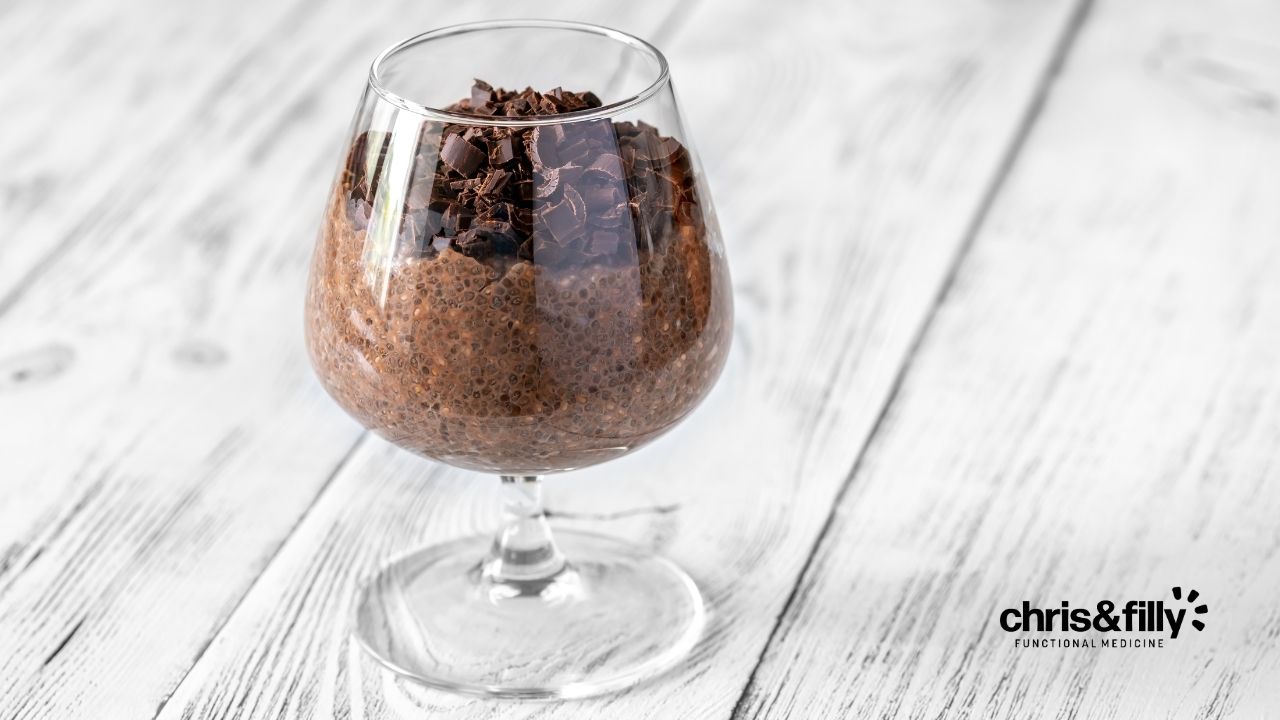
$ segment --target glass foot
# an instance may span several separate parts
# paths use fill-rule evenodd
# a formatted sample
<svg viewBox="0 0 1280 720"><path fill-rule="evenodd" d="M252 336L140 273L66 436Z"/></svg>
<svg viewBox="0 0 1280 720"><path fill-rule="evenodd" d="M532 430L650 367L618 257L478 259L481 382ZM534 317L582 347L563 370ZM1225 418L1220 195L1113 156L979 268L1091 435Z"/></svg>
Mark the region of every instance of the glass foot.
<svg viewBox="0 0 1280 720"><path fill-rule="evenodd" d="M357 609L356 638L375 659L395 673L435 688L480 696L526 698L578 698L626 688L672 667L690 651L701 635L705 621L704 605L693 581L674 564L638 546L595 533L557 531L556 544L568 562L552 577L519 581L491 570L492 537L474 537L423 548L388 564L365 586Z"/></svg>

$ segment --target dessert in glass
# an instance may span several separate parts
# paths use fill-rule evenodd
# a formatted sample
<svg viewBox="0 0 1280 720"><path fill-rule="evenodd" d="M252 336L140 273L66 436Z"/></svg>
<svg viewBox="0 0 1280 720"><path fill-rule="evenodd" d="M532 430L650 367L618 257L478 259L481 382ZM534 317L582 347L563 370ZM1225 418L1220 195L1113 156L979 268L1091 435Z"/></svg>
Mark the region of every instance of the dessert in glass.
<svg viewBox="0 0 1280 720"><path fill-rule="evenodd" d="M326 391L362 424L405 449L451 465L500 476L507 499L504 524L494 536L466 538L413 551L386 565L365 587L358 604L355 636L375 659L394 672L438 688L479 695L521 697L579 697L624 688L668 668L687 654L700 636L706 611L695 585L681 569L645 548L588 532L551 532L541 506L539 477L593 465L633 451L674 427L699 404L721 373L731 340L732 308L728 272L712 203L678 111L664 57L648 43L617 31L585 24L544 21L501 21L448 27L413 37L383 52L373 63L314 256L306 307L307 340L312 363Z"/></svg>

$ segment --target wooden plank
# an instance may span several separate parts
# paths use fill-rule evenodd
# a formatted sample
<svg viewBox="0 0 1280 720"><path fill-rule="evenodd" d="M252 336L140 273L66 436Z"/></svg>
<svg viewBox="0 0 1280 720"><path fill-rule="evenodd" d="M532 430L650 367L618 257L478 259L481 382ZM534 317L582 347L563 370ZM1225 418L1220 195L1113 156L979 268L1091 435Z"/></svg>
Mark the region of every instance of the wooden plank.
<svg viewBox="0 0 1280 720"><path fill-rule="evenodd" d="M1280 706L1280 614L1276 613L1280 446L1279 324L1280 128L1275 115L1280 88L1280 6L1252 0L1218 3L1100 0L1025 150L966 261L860 470L743 705L742 717L1268 717ZM998 624L1002 609L1068 603L1095 611L1099 600L1158 600L1190 610L1171 596L1173 586L1196 590L1208 608L1203 632L1110 634L1006 633ZM1164 648L1016 649L1015 639L1148 639L1165 636Z"/></svg>
<svg viewBox="0 0 1280 720"><path fill-rule="evenodd" d="M113 192L133 205L112 210L112 221L87 225L72 249L45 263L0 319L0 707L5 717L144 717L155 714L362 435L314 383L302 349L301 306L311 247L351 114L371 58L412 26L444 24L494 12L459 6L443 10L408 1L375 7L353 2L257 9L258 3L235 3L226 32L195 32L183 12L159 13L149 31L169 39L159 47L143 41L122 66L132 69L162 60L169 45L183 45L178 69L195 57L219 67L201 77L221 79L202 107L190 107L157 152L150 138L116 137L113 129L142 122L142 118L116 119L92 140L119 146L104 167L87 166L93 183L114 183ZM637 10L630 22L647 34L670 13L674 3ZM24 229L41 248L58 238L44 225ZM57 168L63 151L35 145L32 155ZM291 16L285 27L257 28L256 19ZM127 92L129 86L109 72L99 79ZM149 155L148 173L132 172L138 156ZM70 72L69 87L88 80ZM174 90L175 103L192 99Z"/></svg>
<svg viewBox="0 0 1280 720"><path fill-rule="evenodd" d="M6 111L5 133L0 138L0 249L0 315L65 256L83 253L85 244L127 229L131 218L151 201L161 186L180 181L169 161L177 150L202 151L211 163L217 149L200 143L198 134L208 128L204 116L245 87L241 77L252 72L306 8L286 2L264 3L248 16L243 4L212 1L175 3L158 0L136 0L122 4L79 1L65 3L7 2L0 9L0 93Z"/></svg>
<svg viewBox="0 0 1280 720"><path fill-rule="evenodd" d="M737 342L726 376L703 409L655 447L606 466L549 480L549 501L560 525L584 525L648 542L689 569L710 599L713 617L707 639L683 669L634 693L566 706L494 704L416 690L377 674L348 641L350 609L358 582L392 552L492 527L494 480L432 466L370 439L360 447L160 715L165 718L282 714L371 718L426 711L434 716L724 717L734 706L854 458L1028 105L1071 10L1071 2L974 5L919 1L874 9L865 5L758 7L726 2L701 4L666 47L724 220L738 296ZM623 521L572 516L638 510ZM803 184L808 195L786 191L777 174ZM744 27L768 29L744 43Z"/></svg>

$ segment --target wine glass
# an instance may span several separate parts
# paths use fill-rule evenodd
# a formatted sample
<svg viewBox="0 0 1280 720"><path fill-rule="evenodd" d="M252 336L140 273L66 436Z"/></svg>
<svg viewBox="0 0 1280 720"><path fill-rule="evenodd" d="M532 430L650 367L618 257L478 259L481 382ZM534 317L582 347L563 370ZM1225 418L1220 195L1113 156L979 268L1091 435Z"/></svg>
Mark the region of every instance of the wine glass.
<svg viewBox="0 0 1280 720"><path fill-rule="evenodd" d="M507 498L504 524L494 536L466 538L413 551L387 564L362 590L354 634L375 659L396 673L437 688L484 696L577 698L627 687L670 667L688 653L701 635L706 612L695 584L681 569L645 548L592 532L551 532L542 510L539 477L604 462L637 449L675 426L700 403L722 370L731 339L732 309L728 272L711 200L681 121L664 57L647 42L614 30L580 23L521 20L459 25L421 34L383 51L371 67L313 260L306 307L307 342L313 366L327 392L358 421L402 448L457 467L499 475Z"/></svg>

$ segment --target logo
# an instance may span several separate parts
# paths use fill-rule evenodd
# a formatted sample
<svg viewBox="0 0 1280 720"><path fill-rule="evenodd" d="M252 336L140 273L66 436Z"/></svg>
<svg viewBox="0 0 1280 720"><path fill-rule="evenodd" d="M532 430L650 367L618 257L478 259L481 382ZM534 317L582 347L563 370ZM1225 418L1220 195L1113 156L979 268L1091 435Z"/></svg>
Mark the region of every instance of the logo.
<svg viewBox="0 0 1280 720"><path fill-rule="evenodd" d="M1187 624L1197 632L1203 631L1207 625L1198 617L1208 613L1208 604L1195 604L1201 595L1197 590L1191 589L1184 598L1182 587L1171 588L1172 599L1115 601L1102 599L1092 606L1076 607L1063 600L1058 607L1036 607L1024 600L1020 606L1003 609L998 616L1000 628L1009 633L1027 632L1056 633L1134 633L1147 635L1139 638L1103 638L1100 645L1094 637L1084 638L1015 639L1015 645L1021 647L1162 647L1165 639L1175 640L1187 630Z"/></svg>

